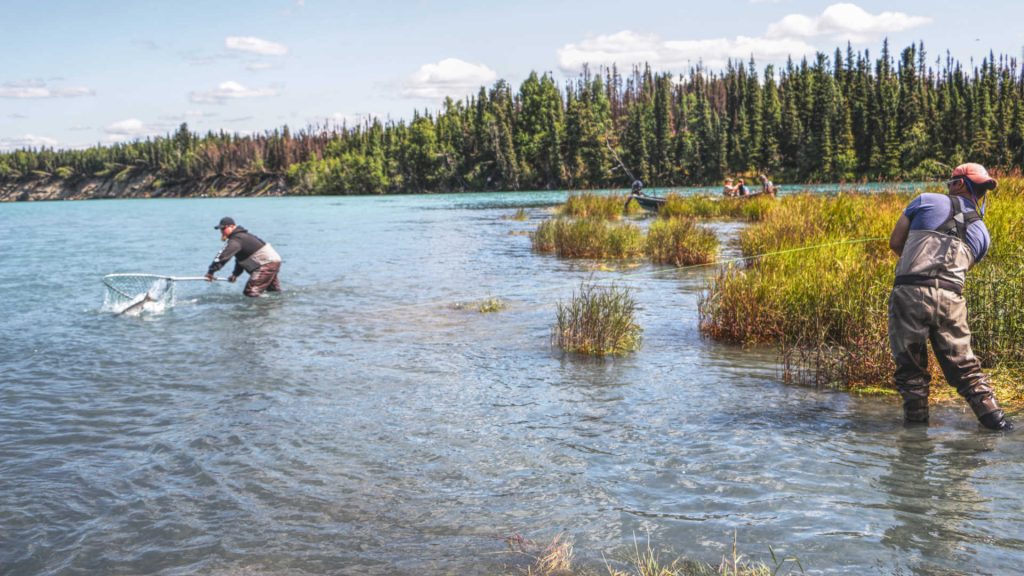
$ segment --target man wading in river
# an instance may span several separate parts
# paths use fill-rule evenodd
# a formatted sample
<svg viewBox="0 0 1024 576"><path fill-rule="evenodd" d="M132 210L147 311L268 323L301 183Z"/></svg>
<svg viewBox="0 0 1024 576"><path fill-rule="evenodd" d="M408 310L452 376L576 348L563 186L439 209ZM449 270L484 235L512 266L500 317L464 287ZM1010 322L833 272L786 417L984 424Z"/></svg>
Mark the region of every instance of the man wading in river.
<svg viewBox="0 0 1024 576"><path fill-rule="evenodd" d="M980 164L968 163L956 167L947 183L949 195L926 193L916 198L907 206L891 234L890 247L899 256L894 287L889 300L888 327L890 346L896 366L894 381L902 397L906 422L927 422L930 375L927 368L927 340L931 341L935 355L948 382L965 398L982 425L992 430L1009 430L1014 427L1005 417L995 398L990 384L971 348L971 335L967 322L966 302L961 295L967 271L987 254L991 238L978 209L979 201L998 184Z"/></svg>
<svg viewBox="0 0 1024 576"><path fill-rule="evenodd" d="M228 280L234 283L243 270L249 273L250 277L244 289L244 295L250 297L258 297L265 291L281 291L278 276L282 259L270 244L249 233L245 228L236 225L231 217L223 217L215 228L221 232L221 239L226 240L226 244L211 263L205 276L208 281L213 281L215 272L223 267L233 256L236 260L234 269Z"/></svg>

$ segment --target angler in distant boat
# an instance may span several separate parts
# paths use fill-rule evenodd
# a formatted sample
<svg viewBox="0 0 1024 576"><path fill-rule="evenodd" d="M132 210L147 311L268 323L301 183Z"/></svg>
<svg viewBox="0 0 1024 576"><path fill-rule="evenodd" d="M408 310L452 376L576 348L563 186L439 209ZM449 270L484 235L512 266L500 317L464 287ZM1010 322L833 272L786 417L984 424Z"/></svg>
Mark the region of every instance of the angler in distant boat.
<svg viewBox="0 0 1024 576"><path fill-rule="evenodd" d="M773 197L777 195L778 189L772 182L767 175L762 173L759 177L761 184L761 191L757 194L764 194L773 196Z"/></svg>
<svg viewBox="0 0 1024 576"><path fill-rule="evenodd" d="M666 199L664 198L648 195L643 192L643 184L641 180L635 180L632 184L630 195L626 198L626 205L628 206L629 202L634 200L642 207L646 209L656 211L665 203Z"/></svg>
<svg viewBox="0 0 1024 576"><path fill-rule="evenodd" d="M226 241L224 248L219 252L210 265L205 277L209 282L214 280L214 273L234 257L236 261L234 269L228 280L234 283L243 270L251 274L243 292L247 297L259 297L266 291L281 291L281 286L278 277L282 259L272 246L236 224L231 217L223 217L215 228L221 232L221 239Z"/></svg>

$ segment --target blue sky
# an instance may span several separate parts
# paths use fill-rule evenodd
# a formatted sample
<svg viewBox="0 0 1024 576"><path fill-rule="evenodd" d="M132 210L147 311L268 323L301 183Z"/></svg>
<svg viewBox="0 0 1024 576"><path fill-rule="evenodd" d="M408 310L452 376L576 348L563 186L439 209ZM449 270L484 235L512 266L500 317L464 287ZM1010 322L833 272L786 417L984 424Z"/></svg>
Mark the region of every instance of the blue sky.
<svg viewBox="0 0 1024 576"><path fill-rule="evenodd" d="M132 1L0 0L4 26L0 43L0 150L29 146L79 147L168 133L185 121L195 130L260 131L287 124L296 130L312 123L351 121L370 115L407 119L414 109L436 109L444 94L459 98L501 77L517 85L531 70L551 72L561 81L575 76L584 61L596 65L615 62L623 69L646 60L659 69L683 72L698 60L717 70L727 58L756 58L759 66L851 43L876 55L885 36L895 50L923 40L931 61L948 51L963 62L980 61L990 50L1020 58L1024 47L1024 4L992 1L820 2L805 0L720 0L709 2L674 0L529 0L520 2L405 0L366 2L314 0L226 0Z"/></svg>

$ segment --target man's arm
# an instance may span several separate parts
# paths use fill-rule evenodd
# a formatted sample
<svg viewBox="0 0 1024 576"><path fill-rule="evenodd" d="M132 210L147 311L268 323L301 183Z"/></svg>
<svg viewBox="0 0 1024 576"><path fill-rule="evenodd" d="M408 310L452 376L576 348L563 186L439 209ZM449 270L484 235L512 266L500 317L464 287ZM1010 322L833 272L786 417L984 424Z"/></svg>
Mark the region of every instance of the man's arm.
<svg viewBox="0 0 1024 576"><path fill-rule="evenodd" d="M207 274L211 275L223 267L240 250L241 246L239 242L232 240L228 240L224 247L217 255L209 266Z"/></svg>
<svg viewBox="0 0 1024 576"><path fill-rule="evenodd" d="M911 223L910 219L904 214L902 214L896 224L890 236L889 243L890 248L896 255L901 256L908 237Z"/></svg>

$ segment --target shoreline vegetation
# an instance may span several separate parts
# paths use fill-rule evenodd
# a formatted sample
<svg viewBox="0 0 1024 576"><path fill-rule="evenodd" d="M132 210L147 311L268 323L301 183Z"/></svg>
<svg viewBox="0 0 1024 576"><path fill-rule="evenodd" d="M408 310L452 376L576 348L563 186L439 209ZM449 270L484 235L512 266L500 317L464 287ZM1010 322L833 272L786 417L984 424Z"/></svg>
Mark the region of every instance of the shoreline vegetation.
<svg viewBox="0 0 1024 576"><path fill-rule="evenodd" d="M842 192L834 195L796 194L778 198L729 199L705 196L682 197L671 195L646 233L630 222L622 223L624 196L572 195L556 216L541 223L532 235L534 250L574 258L637 258L645 254L653 263L680 266L708 264L711 272L698 304L700 332L711 340L746 345L768 345L778 348L785 381L868 394L893 394L891 379L894 368L888 347L887 304L897 257L888 248L888 237L903 208L915 194L893 190L874 193ZM1013 410L1024 406L1024 311L1019 303L1024 299L1024 177L1003 177L988 201L985 221L994 239L991 253L969 273L965 289L974 350L993 379L999 401ZM699 222L725 219L747 222L737 239L743 258L719 264L714 262L719 240ZM933 399L944 401L956 398L932 356ZM562 330L564 310L560 303L558 329ZM600 310L592 310L590 318L600 318ZM585 294L593 294L600 287L590 286ZM697 252L700 258L680 257ZM940 184L930 191L945 192Z"/></svg>
<svg viewBox="0 0 1024 576"><path fill-rule="evenodd" d="M551 74L530 73L517 89L502 79L461 100L446 99L436 111L415 111L410 119L368 118L355 125L313 125L293 133L288 126L248 135L219 132L194 133L186 123L168 135L81 149L29 148L0 153L0 201L129 197L386 194L428 192L609 189L627 183L622 164L650 187L667 188L719 183L725 175L771 174L776 182L839 182L925 180L946 176L950 167L968 159L1002 171L1024 166L1024 77L1016 57L991 54L978 65L965 66L948 56L931 58L921 43L892 54L886 41L877 55L845 47L778 67L734 60L718 72L699 65L679 74L638 66L625 73L614 66L585 71L560 85Z"/></svg>

